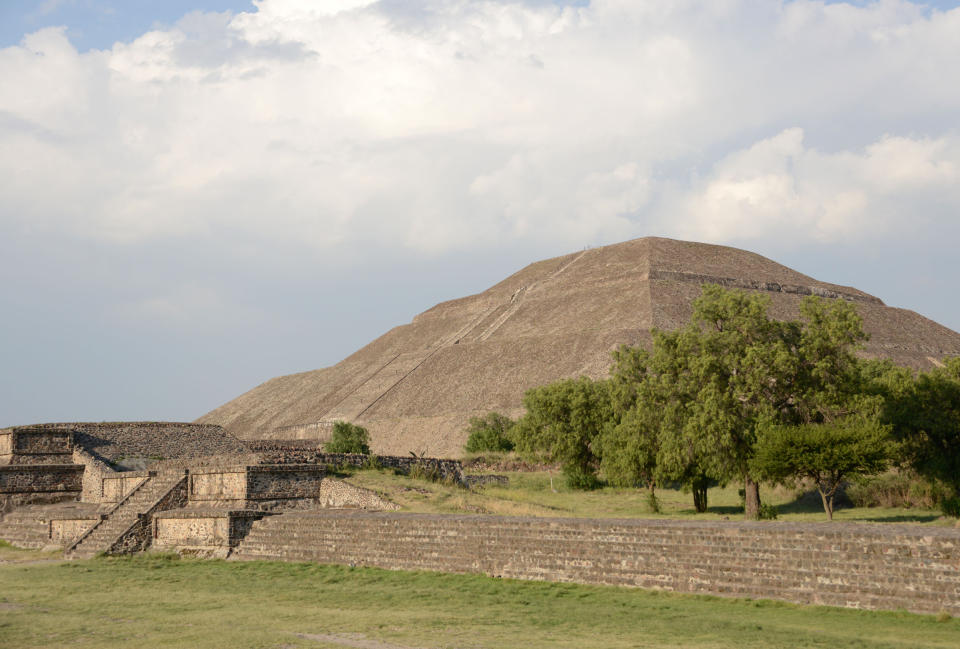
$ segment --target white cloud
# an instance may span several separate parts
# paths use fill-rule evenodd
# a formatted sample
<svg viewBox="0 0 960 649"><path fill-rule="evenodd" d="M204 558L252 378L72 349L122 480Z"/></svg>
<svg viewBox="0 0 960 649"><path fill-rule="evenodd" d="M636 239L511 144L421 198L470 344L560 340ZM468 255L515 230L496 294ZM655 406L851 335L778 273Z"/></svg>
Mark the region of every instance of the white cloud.
<svg viewBox="0 0 960 649"><path fill-rule="evenodd" d="M821 241L854 240L868 241L892 237L911 237L930 229L930 224L954 222L960 209L960 137L954 134L935 139L918 139L885 136L858 152L825 153L804 145L802 129L792 128L722 158L692 192L665 206L667 213L680 219L680 235L717 241L787 237L800 241L808 238Z"/></svg>
<svg viewBox="0 0 960 649"><path fill-rule="evenodd" d="M719 240L783 235L814 241L903 236L921 208L928 222L956 218L960 87L947 77L960 59L960 11L925 13L909 2L888 0L859 7L805 1L647 2L596 1L585 7L443 0L413 6L360 1L261 0L249 14L191 14L170 30L150 32L107 51L76 52L62 29L43 29L0 54L0 220L20 229L117 243L216 235L222 243L257 241L262 256L281 255L291 244L325 252L384 246L439 252L528 240L554 241L571 247L653 233Z"/></svg>

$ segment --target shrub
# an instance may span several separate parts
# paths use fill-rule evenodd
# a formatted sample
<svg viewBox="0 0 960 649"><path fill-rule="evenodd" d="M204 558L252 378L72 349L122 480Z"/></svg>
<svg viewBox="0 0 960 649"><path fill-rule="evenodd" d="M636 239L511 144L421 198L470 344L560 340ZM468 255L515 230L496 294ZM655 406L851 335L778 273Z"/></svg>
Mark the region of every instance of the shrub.
<svg viewBox="0 0 960 649"><path fill-rule="evenodd" d="M324 450L329 453L352 453L369 455L371 451L369 447L369 434L366 428L343 421L335 421L331 438L324 446Z"/></svg>
<svg viewBox="0 0 960 649"><path fill-rule="evenodd" d="M758 511L758 520L777 520L779 512L777 507L773 505L762 503Z"/></svg>
<svg viewBox="0 0 960 649"><path fill-rule="evenodd" d="M938 489L928 481L911 472L902 471L886 473L874 476L860 476L853 479L845 488L846 496L854 506L863 507L910 508L914 507L928 509L934 508L940 500Z"/></svg>
<svg viewBox="0 0 960 649"><path fill-rule="evenodd" d="M471 417L467 428L468 436L465 449L468 453L489 452L505 452L513 450L514 445L509 436L509 432L514 423L510 418L496 412L491 412L482 417Z"/></svg>
<svg viewBox="0 0 960 649"><path fill-rule="evenodd" d="M563 473L565 477L567 486L572 489L579 490L592 490L601 487L602 483L598 478L595 472L589 469L584 469L578 466L568 466L563 466Z"/></svg>

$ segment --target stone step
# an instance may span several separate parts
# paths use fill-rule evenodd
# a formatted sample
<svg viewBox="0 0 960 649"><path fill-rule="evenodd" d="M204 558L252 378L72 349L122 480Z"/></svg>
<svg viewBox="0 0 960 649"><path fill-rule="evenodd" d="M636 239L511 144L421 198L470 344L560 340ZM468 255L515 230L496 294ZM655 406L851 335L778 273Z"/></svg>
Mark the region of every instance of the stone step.
<svg viewBox="0 0 960 649"><path fill-rule="evenodd" d="M871 587L860 584L854 589L842 585L816 584L816 595L810 581L782 578L778 581L769 581L779 573L770 575L760 571L754 574L733 571L729 574L706 574L700 576L709 582L709 587L690 587L685 583L659 580L655 578L640 579L606 574L602 570L595 574L580 571L578 581L657 588L675 584L671 590L690 592L702 592L747 597L794 598L805 592L810 595L810 602L844 606L854 603L872 608L901 608L902 601L888 596L886 586ZM265 547L245 542L230 557L236 560L261 560L316 561L317 557L297 546L276 545ZM398 561L389 557L382 557L380 562L373 559L360 562L364 565L383 565L396 569L437 569L429 559ZM934 608L944 599L935 595L916 591L913 596L917 603ZM538 572L544 580L564 581L569 580L562 571L545 568ZM452 563L461 566L469 566L468 558L457 557ZM530 578L533 573L528 570L519 578ZM515 575L502 574L507 578Z"/></svg>
<svg viewBox="0 0 960 649"><path fill-rule="evenodd" d="M106 551L139 520L140 515L145 513L161 498L183 479L181 475L168 475L153 476L146 482L140 485L134 493L124 501L72 549L71 556L79 558L88 558L100 552Z"/></svg>

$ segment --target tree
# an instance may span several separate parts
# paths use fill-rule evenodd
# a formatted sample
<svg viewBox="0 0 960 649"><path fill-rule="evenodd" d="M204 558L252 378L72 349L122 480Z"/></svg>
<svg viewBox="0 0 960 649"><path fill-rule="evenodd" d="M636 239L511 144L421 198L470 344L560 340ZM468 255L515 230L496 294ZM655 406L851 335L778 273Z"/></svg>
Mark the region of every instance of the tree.
<svg viewBox="0 0 960 649"><path fill-rule="evenodd" d="M481 417L471 417L467 426L468 438L464 449L469 453L488 452L507 452L513 450L514 444L510 437L510 431L515 423L508 417L496 412L491 412Z"/></svg>
<svg viewBox="0 0 960 649"><path fill-rule="evenodd" d="M900 405L894 407L897 418L896 434L903 442L907 461L920 474L932 482L938 482L949 491L941 497L941 506L945 514L960 518L960 357L944 360L941 367L919 374L911 389L900 395Z"/></svg>
<svg viewBox="0 0 960 649"><path fill-rule="evenodd" d="M887 470L895 449L890 436L890 426L881 424L875 417L850 416L826 423L778 426L766 432L757 444L751 466L756 473L769 480L786 484L798 478L810 478L816 485L829 520L833 520L834 500L837 492L846 480L854 476L875 474Z"/></svg>
<svg viewBox="0 0 960 649"><path fill-rule="evenodd" d="M542 454L548 461L559 462L570 486L577 488L591 488L598 484L596 475L598 459L594 443L600 432L611 418L610 394L606 381L594 381L586 377L555 382L527 391L523 401L527 412L517 423L513 434L517 450L527 456Z"/></svg>
<svg viewBox="0 0 960 649"><path fill-rule="evenodd" d="M661 344L668 343L679 357L671 360L676 368L668 378L668 389L683 395L683 406L676 415L681 426L663 443L675 465L684 457L695 458L700 474L724 481L737 477L744 481L746 518L758 518L760 510L759 485L749 466L759 431L766 426L781 422L790 403L792 378L797 372L797 359L793 352L799 329L795 323L778 322L767 317L769 296L727 290L715 285L706 285L695 303L692 323L672 338L663 337Z"/></svg>
<svg viewBox="0 0 960 649"><path fill-rule="evenodd" d="M622 347L613 353L614 362L611 368L610 389L615 422L606 427L600 439L601 468L608 481L623 486L647 486L651 491L651 501L655 484L665 481L678 481L693 491L695 510L702 513L707 507L706 487L710 482L690 438L681 434L690 403L695 396L685 375L691 353L679 347L692 338L683 338L680 332L669 333L655 332L652 353L639 348Z"/></svg>
<svg viewBox="0 0 960 649"><path fill-rule="evenodd" d="M601 471L608 482L617 486L627 487L646 486L653 492L656 484L656 459L660 422L652 409L638 404L638 396L646 384L650 355L644 349L623 346L612 353L614 363L610 370L611 377L608 382L610 400L611 418L605 425L597 443Z"/></svg>
<svg viewBox="0 0 960 649"><path fill-rule="evenodd" d="M347 422L338 420L334 422L331 439L324 446L324 450L329 453L343 453L370 454L369 441L369 434L366 428Z"/></svg>
<svg viewBox="0 0 960 649"><path fill-rule="evenodd" d="M656 426L656 474L662 479L679 480L693 488L696 508L706 507L706 485L711 481L744 480L746 518L756 518L760 511L759 483L749 463L762 433L778 425L826 422L851 413L851 403L859 387L856 348L866 337L855 309L849 302L808 297L801 303L801 320L782 322L768 317L769 295L727 290L717 285L705 285L694 303L691 324L674 332L654 331L651 354L621 352L616 356L611 385L615 404L633 399L635 406L656 414L658 421L647 420L646 428L613 428L614 433L635 437L617 440L620 449L631 449L637 463L643 458L638 447L651 448L650 426Z"/></svg>

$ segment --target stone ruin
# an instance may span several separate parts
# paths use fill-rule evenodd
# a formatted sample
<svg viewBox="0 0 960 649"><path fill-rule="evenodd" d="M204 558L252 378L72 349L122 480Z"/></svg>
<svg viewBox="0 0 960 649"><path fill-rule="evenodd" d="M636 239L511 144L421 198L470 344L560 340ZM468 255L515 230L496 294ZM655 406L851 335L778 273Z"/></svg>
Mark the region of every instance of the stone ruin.
<svg viewBox="0 0 960 649"><path fill-rule="evenodd" d="M328 508L397 509L395 505L368 490L359 488L330 476L332 467L359 464L364 456L326 454L294 443L245 444L216 426L165 422L123 422L22 426L0 430L0 537L20 547L61 548L71 557L140 551L152 546L226 557L256 520L287 510L305 511ZM409 471L408 458L383 458L386 465ZM453 475L460 475L459 463L433 460Z"/></svg>
<svg viewBox="0 0 960 649"><path fill-rule="evenodd" d="M62 548L68 558L160 550L239 560L267 559L300 560L387 568L485 574L513 578L630 586L715 595L770 598L802 603L960 615L960 529L898 525L767 523L654 520L604 520L403 513L377 494L331 477L331 466L364 465L366 456L325 454L305 440L240 441L216 426L166 423L107 423L24 426L0 430L0 538L24 548ZM380 457L380 465L402 472L419 465L468 487L470 481L458 461L411 457Z"/></svg>

